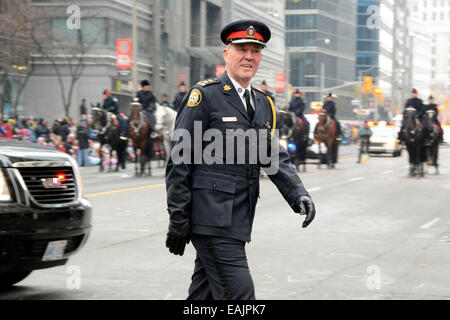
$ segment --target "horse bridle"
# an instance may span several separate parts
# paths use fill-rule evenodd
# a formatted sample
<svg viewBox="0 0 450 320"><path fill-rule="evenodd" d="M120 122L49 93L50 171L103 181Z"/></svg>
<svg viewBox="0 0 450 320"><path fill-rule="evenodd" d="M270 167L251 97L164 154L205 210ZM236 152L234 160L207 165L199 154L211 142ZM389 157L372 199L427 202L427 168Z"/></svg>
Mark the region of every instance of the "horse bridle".
<svg viewBox="0 0 450 320"><path fill-rule="evenodd" d="M144 124L144 119L145 115L144 115L143 111L139 111L139 124L136 126L131 120L131 125L134 130L137 135L143 126Z"/></svg>
<svg viewBox="0 0 450 320"><path fill-rule="evenodd" d="M112 118L109 112L106 112L106 110L104 110L97 108L93 108L93 112L94 111L100 114L106 114L106 126L103 127L102 130L98 131L97 135L99 135L103 136L111 126L112 121L111 118Z"/></svg>

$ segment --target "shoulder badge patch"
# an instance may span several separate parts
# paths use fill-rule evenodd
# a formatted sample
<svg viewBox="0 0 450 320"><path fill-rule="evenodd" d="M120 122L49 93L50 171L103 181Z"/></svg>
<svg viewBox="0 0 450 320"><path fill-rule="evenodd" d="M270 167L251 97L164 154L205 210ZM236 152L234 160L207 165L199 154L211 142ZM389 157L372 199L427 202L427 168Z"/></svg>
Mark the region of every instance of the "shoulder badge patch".
<svg viewBox="0 0 450 320"><path fill-rule="evenodd" d="M196 89L193 89L191 93L187 104L189 108L190 107L195 107L199 105L201 103L202 99L202 95L200 90Z"/></svg>

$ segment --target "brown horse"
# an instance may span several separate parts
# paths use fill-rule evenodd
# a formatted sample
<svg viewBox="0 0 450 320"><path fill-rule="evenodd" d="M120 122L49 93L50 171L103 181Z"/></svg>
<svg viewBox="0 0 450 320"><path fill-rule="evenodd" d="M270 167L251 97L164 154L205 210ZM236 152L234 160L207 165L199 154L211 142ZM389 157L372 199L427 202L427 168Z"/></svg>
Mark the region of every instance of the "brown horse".
<svg viewBox="0 0 450 320"><path fill-rule="evenodd" d="M339 142L336 135L337 133L337 129L335 121L330 118L325 110L322 110L319 114L319 121L317 129L317 138L319 145L319 161L318 166L320 170L321 163L322 159L321 144L323 142L327 148L327 166L330 168L335 168L335 164L337 163L338 152Z"/></svg>
<svg viewBox="0 0 450 320"><path fill-rule="evenodd" d="M145 174L145 166L148 165L148 175L151 176L151 165L150 163L153 143L151 137L150 138L151 127L146 115L144 114L143 109L141 104L137 102L133 102L131 105L131 115L129 129L129 135L132 141L132 144L135 155L135 176L141 176ZM138 162L141 162L140 171L138 171Z"/></svg>

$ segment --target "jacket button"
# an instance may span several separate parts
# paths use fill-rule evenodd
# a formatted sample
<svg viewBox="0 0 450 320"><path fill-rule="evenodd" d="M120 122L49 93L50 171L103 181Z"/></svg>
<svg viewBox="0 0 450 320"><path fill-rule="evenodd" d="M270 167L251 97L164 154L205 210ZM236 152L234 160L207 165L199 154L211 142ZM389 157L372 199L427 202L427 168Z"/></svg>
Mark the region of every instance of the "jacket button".
<svg viewBox="0 0 450 320"><path fill-rule="evenodd" d="M214 189L217 188L217 184L215 182L212 186Z"/></svg>

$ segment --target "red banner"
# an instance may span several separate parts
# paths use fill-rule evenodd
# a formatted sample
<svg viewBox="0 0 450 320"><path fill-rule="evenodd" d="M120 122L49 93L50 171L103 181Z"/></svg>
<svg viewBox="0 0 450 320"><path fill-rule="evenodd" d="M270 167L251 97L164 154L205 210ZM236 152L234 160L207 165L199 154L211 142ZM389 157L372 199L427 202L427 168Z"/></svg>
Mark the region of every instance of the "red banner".
<svg viewBox="0 0 450 320"><path fill-rule="evenodd" d="M284 73L277 73L275 76L275 91L278 93L282 93L285 91L286 81L286 74Z"/></svg>
<svg viewBox="0 0 450 320"><path fill-rule="evenodd" d="M128 70L132 68L132 40L130 39L117 39L116 42L116 58L117 62L116 64L118 69L123 70Z"/></svg>
<svg viewBox="0 0 450 320"><path fill-rule="evenodd" d="M226 66L216 66L216 75L217 77L221 77L226 70Z"/></svg>

